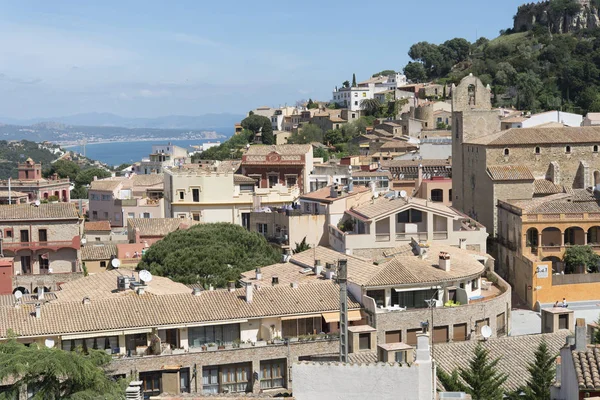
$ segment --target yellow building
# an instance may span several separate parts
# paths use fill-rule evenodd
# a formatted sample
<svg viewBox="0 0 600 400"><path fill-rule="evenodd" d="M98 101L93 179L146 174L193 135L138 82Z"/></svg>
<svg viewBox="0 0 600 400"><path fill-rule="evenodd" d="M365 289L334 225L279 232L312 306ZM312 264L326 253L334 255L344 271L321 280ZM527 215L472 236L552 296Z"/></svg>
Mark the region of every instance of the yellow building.
<svg viewBox="0 0 600 400"><path fill-rule="evenodd" d="M572 245L589 245L600 255L600 206L595 192L591 189L574 189L569 193L560 193L537 199L498 201L498 258L500 266L500 272L513 286L515 292L532 308L545 303L554 303L566 298L568 302L578 301L595 300L600 298L600 273L588 273L582 269L566 275L563 259L566 250Z"/></svg>

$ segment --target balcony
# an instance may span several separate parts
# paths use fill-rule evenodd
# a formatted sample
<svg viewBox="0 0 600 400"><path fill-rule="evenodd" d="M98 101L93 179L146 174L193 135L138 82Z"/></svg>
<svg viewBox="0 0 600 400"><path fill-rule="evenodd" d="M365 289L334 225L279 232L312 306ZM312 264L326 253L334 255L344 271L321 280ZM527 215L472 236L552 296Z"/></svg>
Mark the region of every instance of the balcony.
<svg viewBox="0 0 600 400"><path fill-rule="evenodd" d="M273 243L282 246L289 246L289 239L286 234L285 236L271 236L266 238L269 243Z"/></svg>
<svg viewBox="0 0 600 400"><path fill-rule="evenodd" d="M67 248L80 249L80 237L76 235L72 240L68 241L56 241L34 242L3 242L2 247L5 250L9 251L16 252L20 250L30 250L34 251L43 249L47 249L51 250L56 251L63 248Z"/></svg>

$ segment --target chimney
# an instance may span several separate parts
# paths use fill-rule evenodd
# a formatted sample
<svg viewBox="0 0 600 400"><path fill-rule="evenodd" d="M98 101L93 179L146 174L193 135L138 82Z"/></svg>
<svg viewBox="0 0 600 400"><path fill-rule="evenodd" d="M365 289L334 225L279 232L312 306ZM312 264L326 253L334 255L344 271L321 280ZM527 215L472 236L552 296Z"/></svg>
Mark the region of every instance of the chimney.
<svg viewBox="0 0 600 400"><path fill-rule="evenodd" d="M417 334L417 341L416 354L415 363L431 362L430 346L429 339L429 334L425 333Z"/></svg>
<svg viewBox="0 0 600 400"><path fill-rule="evenodd" d="M233 281L229 281L228 284L228 288L229 292L231 292L235 291L235 282Z"/></svg>
<svg viewBox="0 0 600 400"><path fill-rule="evenodd" d="M580 352L582 351L586 351L587 347L586 326L584 318L577 318L575 326L575 350Z"/></svg>
<svg viewBox="0 0 600 400"><path fill-rule="evenodd" d="M279 280L277 276L272 276L272 286L275 286L279 284Z"/></svg>
<svg viewBox="0 0 600 400"><path fill-rule="evenodd" d="M194 289L193 287L192 295L196 296L200 296L202 290L200 289L202 288L195 287Z"/></svg>
<svg viewBox="0 0 600 400"><path fill-rule="evenodd" d="M209 285L209 291L213 291L214 290L214 286L212 285L213 284Z"/></svg>
<svg viewBox="0 0 600 400"><path fill-rule="evenodd" d="M561 356L557 356L555 363L555 378L556 382L561 382L562 376L562 361Z"/></svg>
<svg viewBox="0 0 600 400"><path fill-rule="evenodd" d="M330 197L333 198L337 198L337 184L333 184L330 189Z"/></svg>
<svg viewBox="0 0 600 400"><path fill-rule="evenodd" d="M44 298L44 286L38 286L38 290L37 295L38 300L43 300Z"/></svg>
<svg viewBox="0 0 600 400"><path fill-rule="evenodd" d="M298 282L291 282L290 285L290 287L295 289L298 288Z"/></svg>
<svg viewBox="0 0 600 400"><path fill-rule="evenodd" d="M323 269L322 265L321 264L321 260L316 259L314 263L314 271L315 275L320 276Z"/></svg>
<svg viewBox="0 0 600 400"><path fill-rule="evenodd" d="M86 305L91 303L91 299L87 296L85 296L82 301L82 304Z"/></svg>
<svg viewBox="0 0 600 400"><path fill-rule="evenodd" d="M40 303L36 303L35 306L35 317L37 318L41 318L41 305Z"/></svg>
<svg viewBox="0 0 600 400"><path fill-rule="evenodd" d="M325 275L326 279L330 280L333 279L335 268L333 264L327 263L326 266Z"/></svg>
<svg viewBox="0 0 600 400"><path fill-rule="evenodd" d="M255 273L255 280L261 280L262 278L262 273L260 268L256 268Z"/></svg>
<svg viewBox="0 0 600 400"><path fill-rule="evenodd" d="M444 271L449 272L451 269L451 265L450 254L445 252L440 252L439 255L439 268Z"/></svg>
<svg viewBox="0 0 600 400"><path fill-rule="evenodd" d="M97 176L94 176L93 179L95 181L99 180L98 179Z"/></svg>
<svg viewBox="0 0 600 400"><path fill-rule="evenodd" d="M253 297L253 285L250 283L246 283L245 288L245 299L247 303L252 303Z"/></svg>
<svg viewBox="0 0 600 400"><path fill-rule="evenodd" d="M460 238L459 241L459 248L463 250L466 250L466 239L464 238Z"/></svg>

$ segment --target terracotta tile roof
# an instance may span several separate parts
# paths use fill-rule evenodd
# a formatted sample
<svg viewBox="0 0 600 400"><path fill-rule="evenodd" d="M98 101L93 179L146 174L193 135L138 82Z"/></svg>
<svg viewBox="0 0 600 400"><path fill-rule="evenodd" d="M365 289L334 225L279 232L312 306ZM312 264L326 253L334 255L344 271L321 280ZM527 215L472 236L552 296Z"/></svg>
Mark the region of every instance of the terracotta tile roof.
<svg viewBox="0 0 600 400"><path fill-rule="evenodd" d="M359 353L354 353L348 354L348 359L350 363L361 364L371 364L376 363L378 362L378 358L376 353L374 352L363 352Z"/></svg>
<svg viewBox="0 0 600 400"><path fill-rule="evenodd" d="M84 230L85 232L90 231L106 231L110 232L111 228L110 221L86 221L84 225Z"/></svg>
<svg viewBox="0 0 600 400"><path fill-rule="evenodd" d="M517 200L507 201L511 204L519 208L528 214L554 214L563 213L567 214L572 213L596 213L600 212L600 208L599 199L590 190L584 189L573 189L571 193L560 193L530 200Z"/></svg>
<svg viewBox="0 0 600 400"><path fill-rule="evenodd" d="M234 178L234 184L256 184L256 180L252 178L239 174L235 174L233 180Z"/></svg>
<svg viewBox="0 0 600 400"><path fill-rule="evenodd" d="M107 191L113 191L117 188L122 184L122 180L115 180L108 178L110 179L92 181L90 185L90 190Z"/></svg>
<svg viewBox="0 0 600 400"><path fill-rule="evenodd" d="M526 118L522 116L514 115L516 116L511 116L501 119L501 122L512 123L517 123L525 121L528 118Z"/></svg>
<svg viewBox="0 0 600 400"><path fill-rule="evenodd" d="M383 176L387 177L391 179L392 175L390 171L385 170L383 171L361 171L353 172L352 175L354 177L376 177Z"/></svg>
<svg viewBox="0 0 600 400"><path fill-rule="evenodd" d="M347 213L360 219L372 219L394 212L399 212L404 209L413 207L432 210L452 216L458 215L454 210L449 207L439 203L430 202L425 199L404 197L393 198L379 197L379 198L370 203L365 204L348 210Z"/></svg>
<svg viewBox="0 0 600 400"><path fill-rule="evenodd" d="M410 149L417 149L418 147L417 145L403 140L394 140L384 143L380 148L381 150L388 149L393 149L402 148L403 150Z"/></svg>
<svg viewBox="0 0 600 400"><path fill-rule="evenodd" d="M487 171L491 179L495 181L504 181L509 180L513 181L518 180L531 181L535 180L529 168L523 165L492 165L487 167Z"/></svg>
<svg viewBox="0 0 600 400"><path fill-rule="evenodd" d="M600 390L600 347L590 347L585 351L572 351L572 356L578 385L579 389L588 390Z"/></svg>
<svg viewBox="0 0 600 400"><path fill-rule="evenodd" d="M378 136L391 137L393 136L393 134L382 129L374 129L374 130L370 132L372 132Z"/></svg>
<svg viewBox="0 0 600 400"><path fill-rule="evenodd" d="M536 179L534 182L534 194L541 195L555 194L563 192L563 187L560 185L555 185L553 182L546 179Z"/></svg>
<svg viewBox="0 0 600 400"><path fill-rule="evenodd" d="M276 152L282 155L304 155L307 153L312 151L312 146L309 144L302 145L290 144L285 144L281 145L251 145L245 155L267 155L273 152Z"/></svg>
<svg viewBox="0 0 600 400"><path fill-rule="evenodd" d="M23 192L11 190L10 193L11 197L26 197L29 195L28 194ZM9 196L9 191L7 190L0 190L0 198L8 198Z"/></svg>
<svg viewBox="0 0 600 400"><path fill-rule="evenodd" d="M82 261L105 260L109 260L112 256L116 257L117 253L117 249L116 245L110 244L103 245L87 244L81 248L81 257Z"/></svg>
<svg viewBox="0 0 600 400"><path fill-rule="evenodd" d="M383 167L390 168L414 167L418 167L420 165L424 166L438 167L442 168L446 166L452 166L452 161L448 159L424 159L422 160L385 160L381 162Z"/></svg>
<svg viewBox="0 0 600 400"><path fill-rule="evenodd" d="M363 193L370 191L370 188L363 186L358 185L354 185L353 190L351 193L344 192L341 197L331 197L331 185L306 194L300 196L300 199L318 201L320 202L331 203L337 200L344 199L358 194Z"/></svg>
<svg viewBox="0 0 600 400"><path fill-rule="evenodd" d="M586 143L595 144L600 143L600 127L595 126L589 127L551 127L541 128L537 127L529 128L514 128L499 132L469 141L468 144L476 144L492 146L524 145L553 144L563 144Z"/></svg>
<svg viewBox="0 0 600 400"><path fill-rule="evenodd" d="M331 122L341 123L345 123L348 122L348 121L336 116L330 116L330 118L329 118Z"/></svg>
<svg viewBox="0 0 600 400"><path fill-rule="evenodd" d="M242 281L249 282L254 284L258 283L264 285L271 285L273 275L277 277L280 285L290 285L291 283L306 284L314 283L316 281L325 280L323 276L317 277L312 271L308 272L305 271L306 267L289 262L285 263L274 264L269 266L261 267L261 272L262 276L260 280L256 280L256 273L254 270L242 273Z"/></svg>
<svg viewBox="0 0 600 400"><path fill-rule="evenodd" d="M46 335L91 332L218 321L329 312L339 310L339 287L332 281L324 281L312 284L300 285L296 288L282 285L262 287L254 291L253 302L247 303L244 298L245 289L240 289L230 292L226 290L203 291L199 296L192 295L190 289L186 287L188 293L155 295L149 292L139 296L130 290L118 297L91 299L90 304L83 304L81 297L68 302L51 302L42 306L40 319L31 316L35 306L7 307L0 307L0 337L6 337L9 328L21 336ZM357 309L361 306L350 295L348 301L348 309ZM154 280L149 284L150 292ZM93 278L97 275L79 279Z"/></svg>
<svg viewBox="0 0 600 400"><path fill-rule="evenodd" d="M41 220L64 219L79 219L80 217L76 205L72 203L43 203L38 206L31 204L7 205L0 205L0 221L11 220Z"/></svg>
<svg viewBox="0 0 600 400"><path fill-rule="evenodd" d="M473 357L475 348L479 343L490 352L490 359L501 358L497 364L499 372L508 374L508 379L503 385L503 389L512 391L525 386L530 375L527 368L534 358L534 352L544 339L549 347L550 354L557 355L566 341L566 337L571 333L567 330L561 330L555 333L491 338L486 341L475 340L458 342L435 344L435 357L438 367L449 373L457 368L466 366Z"/></svg>
<svg viewBox="0 0 600 400"><path fill-rule="evenodd" d="M164 179L164 174L146 174L142 175L135 175L131 178L134 186L154 186L163 185Z"/></svg>
<svg viewBox="0 0 600 400"><path fill-rule="evenodd" d="M195 222L188 219L174 218L128 218L128 229L139 229L140 236L149 236L162 237L183 227L184 226L189 227Z"/></svg>

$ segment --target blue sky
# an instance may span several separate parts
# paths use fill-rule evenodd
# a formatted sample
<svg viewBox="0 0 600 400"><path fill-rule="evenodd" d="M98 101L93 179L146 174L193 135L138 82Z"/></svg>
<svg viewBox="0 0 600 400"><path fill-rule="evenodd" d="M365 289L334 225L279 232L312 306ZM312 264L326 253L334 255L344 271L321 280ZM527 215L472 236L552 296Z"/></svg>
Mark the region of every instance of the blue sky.
<svg viewBox="0 0 600 400"><path fill-rule="evenodd" d="M330 99L332 88L355 74L361 80L382 69L401 69L408 61L407 51L411 44L420 41L439 43L458 36L473 41L477 36L496 37L499 30L512 26L512 17L522 0L466 0L455 2L445 0L395 1L262 1L121 1L16 1L0 0L0 116L20 118L59 116L85 112L110 112L129 117L149 117L174 114L195 115L212 112L244 113L255 106L293 104L300 99Z"/></svg>

